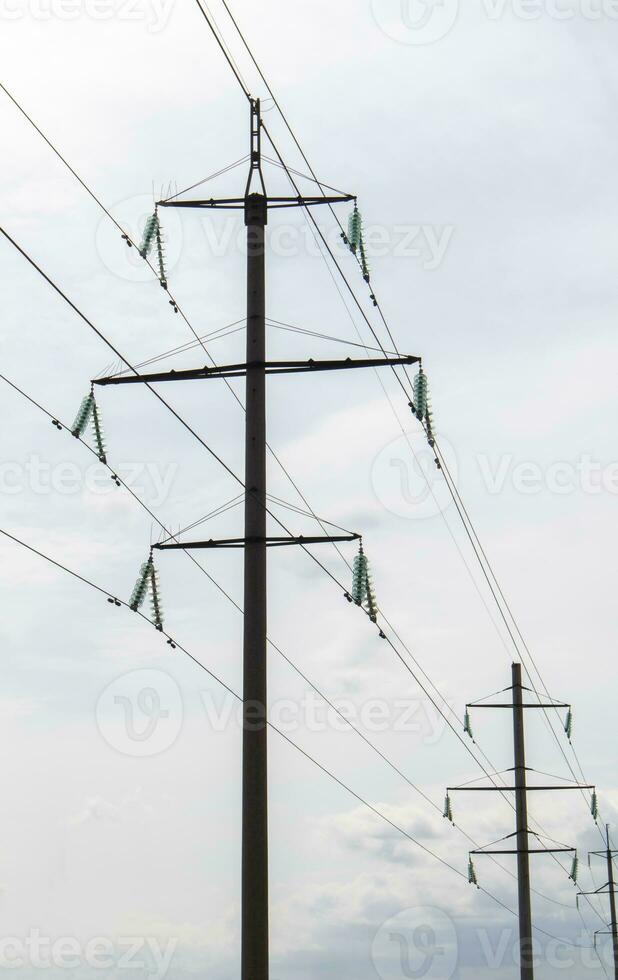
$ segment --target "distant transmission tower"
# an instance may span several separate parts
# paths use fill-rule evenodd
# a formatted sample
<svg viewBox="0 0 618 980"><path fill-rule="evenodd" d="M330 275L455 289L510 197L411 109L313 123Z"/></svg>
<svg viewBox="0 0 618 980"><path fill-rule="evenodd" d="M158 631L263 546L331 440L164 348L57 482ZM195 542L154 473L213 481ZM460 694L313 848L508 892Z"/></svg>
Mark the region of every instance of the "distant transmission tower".
<svg viewBox="0 0 618 980"><path fill-rule="evenodd" d="M595 948L597 936L604 935L612 935L614 974L614 980L618 980L618 928L616 910L616 893L614 873L614 855L618 852L611 847L609 831L609 825L606 825L606 851L593 851L589 853L589 859L594 856L605 858L607 863L608 882L592 892L580 892L578 896L592 896L609 895L610 921L606 930L598 930L594 936Z"/></svg>
<svg viewBox="0 0 618 980"><path fill-rule="evenodd" d="M514 786L477 786L467 785L448 788L444 815L452 821L451 792L515 792L516 831L502 840L516 839L516 849L490 850L483 848L470 852L469 879L472 884L478 884L471 855L517 855L520 968L521 980L534 980L534 962L532 932L530 866L530 854L548 854L566 852L574 854L571 877L575 882L577 878L578 862L576 849L562 846L551 848L544 847L530 848L529 836L540 838L528 825L528 792L594 789L593 786L576 784L532 786L528 785L527 773L533 771L526 766L524 710L571 709L568 704L553 701L549 704L524 702L524 691L528 690L522 684L522 668L520 663L513 663L512 668L512 686L504 690L512 692L512 703L493 703L486 700L468 704L466 708L466 731L472 736L469 709L486 708L507 709L512 711L514 739L514 767L509 771L514 773Z"/></svg>

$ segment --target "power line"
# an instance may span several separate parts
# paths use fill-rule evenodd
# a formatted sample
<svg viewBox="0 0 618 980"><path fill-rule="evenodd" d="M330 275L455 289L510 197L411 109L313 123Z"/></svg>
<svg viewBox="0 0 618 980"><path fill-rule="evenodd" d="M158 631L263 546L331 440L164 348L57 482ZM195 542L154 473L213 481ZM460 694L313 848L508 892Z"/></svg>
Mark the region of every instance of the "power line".
<svg viewBox="0 0 618 980"><path fill-rule="evenodd" d="M140 377L139 372L116 347L70 299L56 283L49 277L29 254L12 238L4 228L0 225L0 232L73 310L86 324L112 351L119 359L129 367L136 377ZM241 487L246 486L242 480L205 441L196 431L156 390L149 382L144 381L145 386L157 399L225 470ZM317 557L307 546L301 543L300 547L338 586L346 594L346 588L337 578ZM287 534L291 535L291 530L266 506L266 512Z"/></svg>
<svg viewBox="0 0 618 980"><path fill-rule="evenodd" d="M472 522L468 511L449 470L448 464L436 441L436 451L453 499L460 514L462 522L477 556L485 577L517 653L521 653L516 634L522 644L525 652L538 675L545 693L549 698L549 692L533 656L523 636L508 602L493 569ZM546 709L542 710L548 726L571 773L577 782L578 778L569 760L550 720ZM540 704L541 698L530 671L526 669L526 673ZM502 602L513 624L512 630L502 606ZM580 763L580 773L585 782L586 778ZM589 805L584 789L581 794ZM597 827L603 838L600 827L597 822ZM488 571L484 570L486 564Z"/></svg>
<svg viewBox="0 0 618 980"><path fill-rule="evenodd" d="M140 376L136 369L74 303L68 297L15 240L0 225L0 231L4 236L78 315L130 370L137 376ZM145 382L146 386L155 396L240 485L244 486L243 482L209 446L202 438L156 390L150 383ZM401 662L414 678L461 743L481 768L488 774L482 765L476 758L470 748L419 679L414 673L389 638L384 636ZM308 548L302 545L303 549L322 570L334 581L343 592L347 594L345 587ZM286 532L290 533L288 528L266 507L267 513L271 515Z"/></svg>
<svg viewBox="0 0 618 980"><path fill-rule="evenodd" d="M10 98L26 118L34 127L61 160L76 177L89 194L101 207L114 223L118 229L122 231L121 227L111 214L102 204L99 199L90 189L69 164L65 157L61 154L14 98L5 88ZM292 486L324 532L327 530L313 510L306 497L277 454L271 446L267 444L268 449ZM216 363L209 353L203 342L178 304L173 300L197 341L202 346L213 365ZM240 399L227 379L224 379L228 388L239 405L244 411L244 407ZM333 542L333 546L341 559L350 570L350 565L337 544ZM158 274L150 262L146 260L154 275L158 280ZM315 561L330 575L326 568L312 556ZM131 241L127 234L123 232L123 237ZM202 11L204 16L208 21L208 16ZM214 34L216 30L211 25ZM380 348L385 355L383 347ZM338 581L331 575L334 581Z"/></svg>
<svg viewBox="0 0 618 980"><path fill-rule="evenodd" d="M477 550L477 544L490 570L498 591L508 611L516 630L547 694L548 689L518 627L485 553L480 545L480 541L455 485L451 480L446 479L448 488L494 599L516 650L521 654L519 646L502 608L495 590L485 570L481 556ZM384 350L376 333L355 294L316 220L309 208L305 208L308 218L312 223L331 259L341 276L362 316L374 337ZM317 183L319 183L300 145L237 24L232 15L226 2L222 0L267 88ZM296 192L300 195L299 189L267 129L264 123L263 128L283 168ZM546 720L571 773L577 778L575 773L545 712ZM405 388L394 366L392 370L409 403L412 404L412 395ZM398 349L383 313L376 302L382 319L394 348ZM436 445L443 469L448 473L448 468ZM585 781L585 776L575 750L572 746L581 773ZM409 384L411 384L405 365L403 369ZM535 687L535 693L540 703L541 698ZM466 516L472 532L470 532L464 515ZM534 687L531 675L527 672ZM597 825L602 838L601 828Z"/></svg>
<svg viewBox="0 0 618 980"><path fill-rule="evenodd" d="M518 645L512 630L503 612L494 589L476 549L474 540L467 527L460 501L453 493L453 489L447 479L448 486L465 529L482 569L488 584L508 632L514 644L516 650L518 650ZM361 306L340 265L337 261L324 235L309 208L304 208L307 214L330 256L334 264L338 270L364 319L378 343L382 346L376 333ZM300 195L299 189L284 162L265 125L262 125L272 145L296 192ZM412 396L408 394L394 366L392 370L401 388L411 404ZM397 352L397 346L389 329L389 336ZM571 766L569 765L570 772L575 775ZM554 855L555 862L560 863ZM403 658L400 658L404 664Z"/></svg>
<svg viewBox="0 0 618 980"><path fill-rule="evenodd" d="M251 60L275 105L287 129L311 174L311 178L325 194L323 188L330 187L319 180L271 86L268 81L227 1L221 1ZM481 553L490 571L502 600L508 611L517 633L538 675L546 694L550 695L536 663L526 643L493 571L456 486L452 480L448 481L450 489L467 532L466 522L463 515L466 517ZM333 253L310 210L306 208L307 215L313 223L325 247L347 286L373 335L378 339ZM263 123L263 128L275 152L278 159L270 162L278 164L286 173L296 191L300 193L298 187L292 177L292 173L303 177L298 171L292 171L283 160L267 128ZM488 577L486 576L488 583L514 644L516 651L518 646ZM374 291L373 297L389 337L397 353L399 353L395 341L382 310L376 300ZM557 743L573 775L577 778L559 742ZM343 230L333 206L329 205L331 211L341 230ZM446 473L450 475L446 462L438 451L441 462ZM572 746L581 774L585 777L574 747ZM483 569L483 565L471 537L471 542ZM206 18L212 32L216 35L213 24ZM404 390L404 394L411 399L411 394ZM558 740L553 728L550 724L554 737ZM539 703L541 698L535 688ZM249 92L245 90L245 95L250 98ZM394 367L393 372L399 379ZM408 375L404 365L404 372ZM463 511L459 511L460 505ZM380 345L384 353L384 348Z"/></svg>
<svg viewBox="0 0 618 980"><path fill-rule="evenodd" d="M138 372L102 333L72 302L66 295L43 271L38 265L11 237L5 230L0 228L4 235L59 294L87 324L137 376ZM242 482L213 451L204 441L151 385L146 385L155 395L207 450L242 486ZM483 766L474 755L469 747L446 717L439 706L430 695L422 683L405 662L389 639L390 644L403 664L426 694L477 764L487 773ZM345 588L337 579L315 555L303 546L305 550L317 565L345 592ZM272 513L268 511L287 532L288 529ZM293 484L302 497L300 490Z"/></svg>
<svg viewBox="0 0 618 980"><path fill-rule="evenodd" d="M226 54L226 57L230 63L230 65L233 69L233 71L234 69L236 74L236 69L235 71L233 61L229 55L229 53L226 53L226 51L225 47L223 46L223 42L218 39L220 47L221 47L224 53L225 54ZM244 90L246 95L248 96L248 90L247 92L246 87L243 87L243 91ZM287 170L286 166L284 165L286 164L281 163L280 165L285 169ZM243 83L240 77L239 76L238 74L237 77L239 77L239 82L240 80L241 85L243 85ZM320 184L320 183L314 175L314 178L316 182L316 183ZM228 9L227 4L225 4L226 8L228 11L229 14L229 7ZM347 286L348 285L348 288L352 289L351 288L350 286L349 288L349 284L348 284L347 283L347 279L346 281ZM397 377L399 381L399 382L401 386L401 381L399 379L397 374ZM333 578L335 577L331 575L331 577L335 580L333 581L337 581L337 580ZM217 37L216 33L213 30L213 33L215 33L215 37ZM408 394L405 392L405 388L402 390L404 390L404 394ZM324 244L327 245L327 244L324 240ZM341 584L337 582L338 586L339 585ZM327 185L322 185L325 186L329 186ZM538 673L538 669L537 667L537 671ZM160 400L164 401L163 399ZM168 403L163 402L166 404ZM324 569L324 566L320 566L323 567ZM326 569L323 570L327 571ZM326 572L329 574L331 573ZM206 18L207 20L209 19L207 18ZM278 108L280 108L279 105ZM112 220L114 220L113 217ZM207 445L206 448L208 448ZM316 516L314 515L313 515L314 517ZM318 519L316 518L315 518L316 520ZM319 561L318 564L320 564ZM332 253L331 256L332 258ZM356 299L355 300L357 303ZM206 16L205 14L204 16ZM41 135L43 135L42 133ZM70 167L69 169L71 169ZM296 173L298 173L297 171ZM75 176L77 176L76 174ZM107 213L109 213L108 211ZM354 295L353 293L352 295ZM225 465L224 463L223 465ZM313 555L312 557L314 557ZM231 14L230 15L231 17ZM245 43L246 45L246 42ZM257 63L256 64L257 66ZM273 97L274 99L274 96ZM95 199L96 201L96 198ZM111 218L111 215L110 216ZM317 225L316 226L317 228ZM319 232L319 229L318 230ZM321 232L320 233L321 235ZM343 273L342 274L343 276ZM344 278L345 280L345 277Z"/></svg>
<svg viewBox="0 0 618 980"><path fill-rule="evenodd" d="M345 723L356 734L398 775L436 811L441 814L441 808L356 726L352 724L351 720L298 666L269 636L268 643L295 672L300 676ZM165 540L179 540L180 531L176 534L172 534L151 509L116 472L108 461L105 466L116 480L131 494L136 501L169 537ZM53 414L22 388L5 376L0 374L0 378L14 390L51 420L59 421L58 416ZM205 568L197 561L188 549L183 552L234 607L242 615L242 608ZM216 515L243 499L241 494L221 507L214 510L202 520ZM534 891L538 896L551 903L567 908L571 907L538 891ZM456 829L477 848L479 844L467 833L461 825L457 824ZM98 454L81 436L77 440L93 455L98 458ZM514 879L515 875L493 858L494 865ZM61 421L61 427L69 433L69 427Z"/></svg>
<svg viewBox="0 0 618 980"><path fill-rule="evenodd" d="M260 67L237 22L231 12L226 0L222 0L223 4L239 35L251 59L268 90L270 95L294 141L310 171L316 183L320 186L320 183L315 174L303 150L282 109ZM308 208L305 208L308 218L313 224L323 244L340 274L354 301L375 339L380 342L369 320L361 306L340 265L337 261L314 217ZM265 125L262 126L271 143L276 154L280 165L285 171L292 185L300 197L300 192L293 178L290 170L286 165L280 154ZM397 349L394 339L382 310L373 290L371 291L371 297L376 307L393 345ZM518 651L518 646L508 622L504 616L502 609L489 579L487 579L488 584L504 621L508 632ZM575 777L575 774L561 746L554 730L545 712L546 719L552 733L557 742L571 772ZM456 505L466 532L469 533L463 515L459 509L459 504L452 491L449 485L449 489ZM394 367L393 372L399 384L409 401L410 406L412 403L412 398L406 391ZM471 539L472 547L485 575L485 570L480 557L477 551L473 540ZM343 230L334 209L331 206L331 210L343 234ZM411 383L407 372L404 366L404 372L409 384ZM541 699L533 683L533 687L540 703ZM212 24L209 25L214 34L214 29ZM579 766L583 776L583 770L580 763ZM546 686L543 682L546 692L548 693ZM582 793L585 799L585 793L583 790ZM573 749L575 755L577 760L577 755ZM538 667L535 666L538 674ZM509 611L512 619L512 613ZM521 633L519 633L522 640Z"/></svg>
<svg viewBox="0 0 618 980"><path fill-rule="evenodd" d="M386 823L432 858L462 879L467 882L466 875L416 838L357 792L295 742L286 734L267 720L268 727L277 733L290 745L338 785L381 820ZM92 588L119 606L129 609L129 605L116 597L113 593L43 552L0 527L0 534L84 584ZM186 649L176 638L172 638L165 630L157 630L164 636L173 642L177 648L187 656L238 701L242 704L242 698L227 684ZM480 891L510 914L516 915L516 912L482 886ZM535 926L537 931L553 939L571 946L576 946L567 940L561 939ZM154 623L138 610L139 617L153 627Z"/></svg>
<svg viewBox="0 0 618 980"><path fill-rule="evenodd" d="M297 148L310 172L312 178L325 196L323 188L328 186L319 180L293 129L276 96L245 37L226 0L221 1L261 79L264 84ZM279 166L283 169L298 191L296 184L292 179L292 171L283 160L265 125L264 130L275 152ZM396 348L395 341L373 290L371 290L371 298L380 315L390 340ZM371 325L341 269L339 269L346 285L365 320L373 333ZM306 209L330 254L333 261L339 267L334 256L322 234L312 214ZM329 208L343 235L343 228L333 207L329 204ZM297 175L302 176L298 171L294 171ZM404 366L404 372L407 378L407 372ZM395 368L393 371L398 378Z"/></svg>
<svg viewBox="0 0 618 980"><path fill-rule="evenodd" d="M250 93L230 52L227 46L220 35L216 30L214 26L214 21L204 0L196 0L197 5L204 18L228 64L236 78L246 98L251 99Z"/></svg>
<svg viewBox="0 0 618 980"><path fill-rule="evenodd" d="M439 812L440 808L365 736L359 729L355 728L347 717L283 651L270 637L268 641L272 647L288 664L325 702L333 710L375 751L384 759L395 772L399 775L417 792ZM105 465L109 471L133 497L136 501L170 538L178 542L181 531L173 535L152 510L115 471L107 461ZM58 417L48 410L22 388L5 376L0 374L2 380L51 420L59 421ZM183 549L185 555L208 577L211 582L242 615L243 609L219 584L201 564L197 561L189 550ZM79 442L98 459L98 454L83 438L78 437ZM243 495L221 506L227 509L241 499ZM219 514L222 508L217 508L201 521ZM61 421L61 427L69 433L69 426Z"/></svg>
<svg viewBox="0 0 618 980"><path fill-rule="evenodd" d="M249 44L238 22L234 16L226 0L221 1L263 83L266 87L287 129L311 174L311 178L321 189L329 186L322 183L318 178L271 86L268 81ZM538 666L525 641L503 592L498 582L460 495L454 482L450 480L451 486L451 493L459 510L460 505L463 511L462 522L466 526L463 514L465 514L475 540L486 563L491 573L501 598L504 603L518 635L538 675L546 694L549 696L549 691L540 673ZM358 302L342 271L308 207L306 209L308 216L312 221L331 257L360 309ZM275 145L265 125L264 129L278 158L276 162L285 171L294 187L298 192L298 188L292 178L292 170L287 167ZM398 349L385 317L378 304L379 312L390 339L398 354ZM574 776L576 776L559 742L552 725L550 726L556 740L568 766ZM513 641L516 650L518 650L518 644L505 617L503 616L508 631ZM500 604L489 579L486 579L501 613ZM438 455L445 471L450 476L446 462L438 450ZM581 775L585 777L574 746L572 746L573 751L580 770ZM337 215L331 204L330 209L341 230L343 231ZM364 318L375 336L373 329L363 311L361 309ZM297 171L293 171L299 176L304 176ZM535 690L540 703L541 699ZM599 833L603 836L599 826ZM482 568L480 557L477 553ZM408 395L404 388L404 394ZM475 547L471 538L471 544ZM396 374L394 367L392 371Z"/></svg>
<svg viewBox="0 0 618 980"><path fill-rule="evenodd" d="M139 372L118 349L73 302L61 288L45 273L41 267L12 237L1 225L0 232L7 240L86 324L138 378ZM157 391L150 383L145 381L145 385L151 392L157 398L224 469L235 481L244 486L243 482L223 460Z"/></svg>
<svg viewBox="0 0 618 980"><path fill-rule="evenodd" d="M114 224L127 242L136 247L135 243L97 196L78 174L47 136L43 132L8 90L2 85L3 89L22 114L45 141L56 155ZM314 518L325 533L325 528L315 514L309 502L279 456L271 445L267 443L268 450L301 500L313 514ZM167 288L166 290L170 298L170 304L179 312L196 341L203 349L213 366L218 366L205 345L204 338L200 338L180 305ZM224 383L241 409L246 411L242 401L227 378L223 378ZM146 256L145 261L155 278L160 282L158 273ZM216 30L209 22L210 11L207 13L200 7L202 13L217 38ZM339 547L334 544L336 550L342 560L349 566ZM218 38L219 47L225 43ZM208 180L222 172L218 171L216 175L211 175Z"/></svg>

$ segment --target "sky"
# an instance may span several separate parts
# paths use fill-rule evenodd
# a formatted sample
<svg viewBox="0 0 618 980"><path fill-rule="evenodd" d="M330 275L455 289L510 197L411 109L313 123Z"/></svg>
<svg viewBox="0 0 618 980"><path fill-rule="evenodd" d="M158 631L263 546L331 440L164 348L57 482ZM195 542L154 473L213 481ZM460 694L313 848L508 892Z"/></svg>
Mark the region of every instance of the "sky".
<svg viewBox="0 0 618 980"><path fill-rule="evenodd" d="M618 5L612 0L296 0L230 4L319 178L359 197L374 288L400 351L424 358L439 444L527 645L515 650L427 443L389 370L274 378L268 383L268 440L315 514L363 536L389 645L342 595L352 582L348 564L328 545L312 551L330 574L296 548L270 554L269 605L271 975L274 980L463 980L517 977L514 858L476 859L480 891L467 883L468 851L513 833L513 808L499 794L452 793L455 827L441 817L445 788L467 782L512 767L511 719L505 711L472 711L475 744L461 730L465 704L509 687L512 659L533 659L552 698L573 704L573 745L587 782L597 786L602 821L616 825L618 794L614 762L618 459L611 425L616 416L616 113ZM20 977L115 977L228 980L239 977L242 623L241 553L185 555L171 551L157 557L166 629L178 647L107 595L126 601L162 525L176 533L228 503L230 508L191 531L191 537L241 536L240 485L142 385L98 390L110 466L130 488L118 487L88 448L51 424L50 415L69 427L93 378L112 371L118 358L3 236L1 528L104 590L95 589L3 535L0 740L5 790L0 816L0 963ZM138 240L155 199L215 174L249 152L247 103L194 0L1 0L1 81L124 229ZM1 89L2 227L127 359L138 364L192 342L191 328L117 229ZM270 215L267 260L268 351L272 358L364 356L349 343L376 344L337 270L322 253L302 212ZM218 363L243 360L245 275L242 216L166 208L162 215L170 290ZM608 921L603 899L576 905L568 855L531 859L539 977L571 980L608 971L607 936L594 954L591 935ZM167 385L162 394L234 473L243 475L243 412L223 382ZM544 842L578 848L583 891L605 882L603 863L585 856L603 845L584 798L576 792L531 793L530 815ZM557 715L529 711L525 721L531 781L553 785L582 775ZM218 0L208 5L287 165L307 170ZM329 211L315 216L382 345L391 344ZM207 197L243 195L246 164L206 183ZM268 485L278 499L306 509L295 487L271 458ZM273 512L296 534L316 532L313 520L273 503ZM164 357L161 367L203 366L200 347ZM271 195L289 193L284 173L269 163L263 172ZM283 323L339 340L281 330Z"/></svg>

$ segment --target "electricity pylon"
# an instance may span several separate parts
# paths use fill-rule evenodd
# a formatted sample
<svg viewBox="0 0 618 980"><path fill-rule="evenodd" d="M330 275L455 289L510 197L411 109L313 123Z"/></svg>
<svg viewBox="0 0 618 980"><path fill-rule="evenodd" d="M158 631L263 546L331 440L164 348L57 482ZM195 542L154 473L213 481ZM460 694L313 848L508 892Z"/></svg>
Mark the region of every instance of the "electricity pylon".
<svg viewBox="0 0 618 980"><path fill-rule="evenodd" d="M595 931L594 940L595 947L597 935L612 935L614 978L618 980L618 927L616 909L616 893L613 860L617 851L611 848L609 829L609 825L606 825L606 851L595 851L589 852L589 859L594 856L606 858L608 879L607 883L592 892L580 892L577 896L590 896L609 895L610 917L609 929Z"/></svg>
<svg viewBox="0 0 618 980"><path fill-rule="evenodd" d="M266 453L266 377L270 375L415 364L421 359L413 356L390 358L267 362L265 320L266 309L265 234L270 209L305 207L355 201L354 195L277 197L268 196L262 171L261 137L262 125L259 100L251 100L250 118L251 140L250 170L243 198L160 201L156 207L171 207L243 211L247 233L247 294L246 363L225 366L96 379L98 385L174 382L245 376L246 380L245 473L244 538L157 544L157 549L243 548L244 554L243 715L242 877L241 980L268 980L269 970L268 861L267 654L267 547L358 540L359 535L309 537L267 536ZM252 190L255 181L260 189Z"/></svg>
<svg viewBox="0 0 618 980"><path fill-rule="evenodd" d="M515 792L516 831L503 840L516 838L516 849L487 850L483 848L471 851L470 855L517 855L520 968L521 980L534 980L534 957L532 935L531 891L530 874L530 854L576 853L576 849L570 847L530 848L529 836L540 838L540 835L530 830L528 819L528 793L538 791L553 791L595 789L590 785L529 786L526 773L532 771L526 764L524 709L571 709L568 704L557 702L549 704L524 702L524 691L528 689L523 686L521 663L513 663L512 668L512 687L505 689L512 691L512 703L492 703L486 700L466 705L466 726L468 734L472 734L468 712L472 708L494 708L511 710L513 717L514 751L514 766L510 771L514 773L514 786L474 786L468 785L448 788L445 815L452 819L450 793L459 791L474 792ZM571 877L575 880L577 876L577 857L575 857ZM476 885L476 875L471 864L470 881Z"/></svg>

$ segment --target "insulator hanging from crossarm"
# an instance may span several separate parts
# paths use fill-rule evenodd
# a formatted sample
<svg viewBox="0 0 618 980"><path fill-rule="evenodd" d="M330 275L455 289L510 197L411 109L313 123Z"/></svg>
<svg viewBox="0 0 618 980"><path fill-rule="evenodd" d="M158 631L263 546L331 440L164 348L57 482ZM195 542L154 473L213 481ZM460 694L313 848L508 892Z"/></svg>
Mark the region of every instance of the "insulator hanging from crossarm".
<svg viewBox="0 0 618 980"><path fill-rule="evenodd" d="M377 622L378 610L377 600L376 598L372 575L368 565L367 570L367 585L365 607L371 621L375 623Z"/></svg>
<svg viewBox="0 0 618 980"><path fill-rule="evenodd" d="M474 738L470 715L468 707L465 711L464 722L464 731L473 741Z"/></svg>
<svg viewBox="0 0 618 980"><path fill-rule="evenodd" d="M598 799L597 792L593 791L591 803L591 813L595 822L597 821L599 814Z"/></svg>
<svg viewBox="0 0 618 980"><path fill-rule="evenodd" d="M367 588L366 589L368 563L363 548L361 540L358 554L355 558L353 564L352 595L353 600L358 606L362 606L365 600Z"/></svg>
<svg viewBox="0 0 618 980"><path fill-rule="evenodd" d="M150 594L152 616L154 624L160 632L163 628L163 614L160 589L158 578L158 573L154 565L152 550L147 560L142 565L129 602L129 607L136 613L142 606L148 593Z"/></svg>
<svg viewBox="0 0 618 980"><path fill-rule="evenodd" d="M162 287L167 290L167 275L165 265L165 252L163 234L157 208L155 206L155 211L147 220L140 249L139 250L142 258L146 259L153 246L156 245L159 279ZM176 310L175 302L172 304Z"/></svg>
<svg viewBox="0 0 618 980"><path fill-rule="evenodd" d="M153 563L150 564L150 582L151 606L153 618L156 627L160 632L163 628L163 616L158 575Z"/></svg>
<svg viewBox="0 0 618 980"><path fill-rule="evenodd" d="M475 867L471 856L469 857L468 872L468 879L469 883L479 888Z"/></svg>
<svg viewBox="0 0 618 980"><path fill-rule="evenodd" d="M106 464L107 461L103 436L100 412L93 396L92 411L92 424L97 450L97 452L100 462Z"/></svg>
<svg viewBox="0 0 618 980"><path fill-rule="evenodd" d="M413 392L414 398L413 411L422 423L425 420L428 403L428 384L427 377L421 365L417 374L414 379L413 386Z"/></svg>
<svg viewBox="0 0 618 980"><path fill-rule="evenodd" d="M165 289L167 289L167 276L165 266L165 257L163 237L160 222L157 217L155 233L156 237L157 255L159 270L159 277L161 285Z"/></svg>
<svg viewBox="0 0 618 980"><path fill-rule="evenodd" d="M362 239L362 219L356 201L353 210L348 219L348 233L347 238L349 247L355 255L360 247Z"/></svg>
<svg viewBox="0 0 618 980"><path fill-rule="evenodd" d="M564 726L564 730L570 742L572 738L573 724L573 713L571 708L569 708L568 711Z"/></svg>
<svg viewBox="0 0 618 980"><path fill-rule="evenodd" d="M72 434L75 438L79 438L83 435L92 416L94 403L94 395L92 391L83 398L71 429Z"/></svg>
<svg viewBox="0 0 618 980"><path fill-rule="evenodd" d="M447 792L445 799L443 817L452 823L454 823L453 817L452 806L450 796Z"/></svg>
<svg viewBox="0 0 618 980"><path fill-rule="evenodd" d="M361 231L361 233L358 251L360 261L361 269L364 280L368 283L370 282L370 272L367 260L364 239Z"/></svg>
<svg viewBox="0 0 618 980"><path fill-rule="evenodd" d="M413 401L409 403L413 413L419 420L425 429L429 445L433 448L435 445L433 411L432 410L427 376L421 364L418 372L413 381ZM436 464L441 468L440 460L436 459Z"/></svg>
<svg viewBox="0 0 618 980"><path fill-rule="evenodd" d="M431 447L434 448L435 444L433 411L430 404L428 404L425 421L425 425L428 442ZM436 458L436 463L439 469L441 469L441 462Z"/></svg>
<svg viewBox="0 0 618 980"><path fill-rule="evenodd" d="M130 608L135 612L142 606L147 594L150 581L151 570L153 567L153 558L151 553L147 561L142 564L141 568L130 599L129 604Z"/></svg>
<svg viewBox="0 0 618 980"><path fill-rule="evenodd" d="M368 614L372 622L377 622L378 606L368 560L364 552L362 540L359 545L359 552L354 560L352 582L352 598L356 605L363 607Z"/></svg>
<svg viewBox="0 0 618 980"><path fill-rule="evenodd" d="M148 218L145 226L141 245L139 251L142 258L146 259L151 250L156 237L159 221L156 207L154 213Z"/></svg>
<svg viewBox="0 0 618 980"><path fill-rule="evenodd" d="M92 422L92 429L94 436L97 454L100 461L105 464L107 463L103 434L100 410L99 411L92 388L90 393L83 398L79 409L71 429L72 435L76 438L81 439L85 433L89 423Z"/></svg>
<svg viewBox="0 0 618 980"><path fill-rule="evenodd" d="M353 210L348 219L348 235L343 234L344 240L359 262L364 280L369 284L370 282L370 271L366 253L362 224L362 218L357 205L356 201ZM372 299L376 305L378 304L373 295Z"/></svg>
<svg viewBox="0 0 618 980"><path fill-rule="evenodd" d="M573 858L571 870L569 877L576 885L578 880L579 864L579 860L577 852L576 852Z"/></svg>

